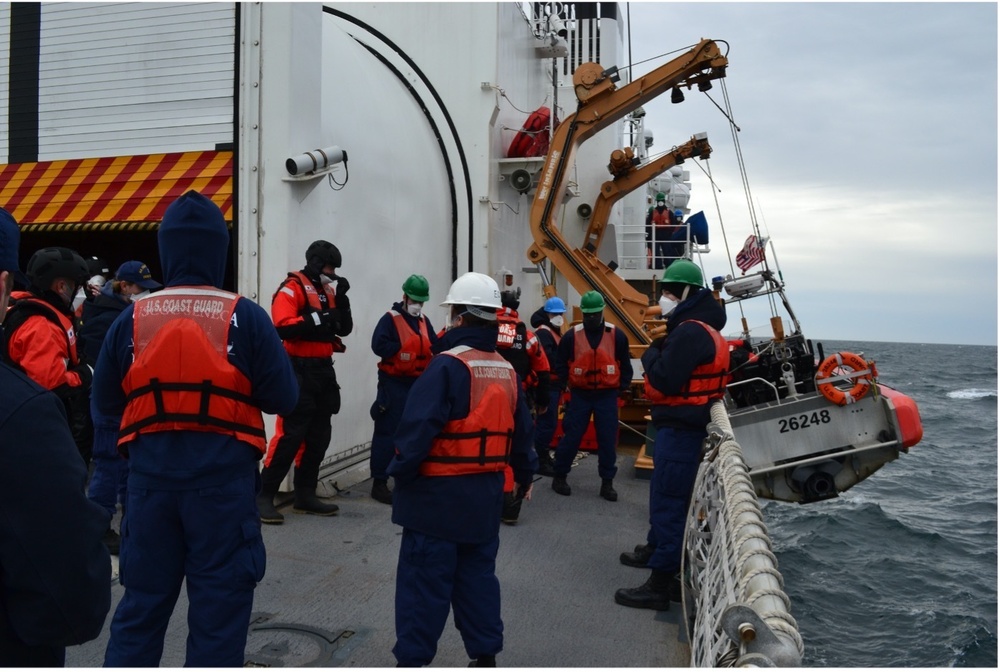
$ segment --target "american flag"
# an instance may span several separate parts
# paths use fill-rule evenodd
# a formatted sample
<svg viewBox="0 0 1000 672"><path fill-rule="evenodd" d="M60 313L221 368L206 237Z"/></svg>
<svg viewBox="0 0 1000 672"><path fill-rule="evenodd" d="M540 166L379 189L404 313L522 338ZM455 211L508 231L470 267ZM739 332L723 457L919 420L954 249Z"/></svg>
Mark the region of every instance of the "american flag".
<svg viewBox="0 0 1000 672"><path fill-rule="evenodd" d="M759 238L755 235L751 234L747 239L741 251L737 253L735 258L736 264L741 270L745 274L748 269L764 261L764 246L766 243L767 238Z"/></svg>

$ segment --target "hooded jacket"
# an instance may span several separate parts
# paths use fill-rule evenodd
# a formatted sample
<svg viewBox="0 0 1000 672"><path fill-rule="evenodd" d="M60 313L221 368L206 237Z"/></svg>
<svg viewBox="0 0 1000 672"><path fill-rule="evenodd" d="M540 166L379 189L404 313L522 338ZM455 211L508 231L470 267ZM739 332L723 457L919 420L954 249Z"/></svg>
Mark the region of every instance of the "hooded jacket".
<svg viewBox="0 0 1000 672"><path fill-rule="evenodd" d="M685 324L691 320L699 320L720 332L726 325L726 310L715 298L711 290L702 287L678 304L667 320L667 336L652 343L641 358L644 371L651 385L665 394L678 394L697 365L713 362L715 355L715 345L709 333L698 324ZM709 405L695 406L675 406L653 405L650 418L656 428L669 427L704 431L710 419Z"/></svg>
<svg viewBox="0 0 1000 672"><path fill-rule="evenodd" d="M259 456L251 445L229 436L212 432L169 431L139 435L129 446L130 477L129 487L183 490L217 486L256 471ZM191 190L168 207L157 235L165 287L204 286L221 288L229 249L229 234L220 209L201 194ZM290 361L267 313L259 305L242 296L237 303L229 329L228 360L251 381L251 397L263 413L289 414L298 401L298 387ZM104 341L94 374L93 405L103 415L122 415L126 404L122 382L132 363L133 308L130 304L111 326Z"/></svg>
<svg viewBox="0 0 1000 672"><path fill-rule="evenodd" d="M110 281L104 285L99 293L91 299L85 300L82 306L82 316L79 336L83 349L83 354L86 360L92 363L97 361L105 335L119 314L132 303L126 297L114 293L113 285Z"/></svg>

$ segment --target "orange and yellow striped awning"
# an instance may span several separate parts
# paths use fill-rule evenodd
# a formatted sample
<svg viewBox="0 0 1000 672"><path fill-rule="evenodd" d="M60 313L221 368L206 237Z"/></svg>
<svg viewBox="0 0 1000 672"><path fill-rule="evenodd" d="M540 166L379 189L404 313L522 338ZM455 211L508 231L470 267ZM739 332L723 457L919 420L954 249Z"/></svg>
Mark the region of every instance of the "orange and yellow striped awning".
<svg viewBox="0 0 1000 672"><path fill-rule="evenodd" d="M233 153L229 151L202 151L0 165L0 205L10 212L22 227L38 230L123 230L156 228L169 204L189 190L196 190L213 200L221 209L227 222L233 222Z"/></svg>

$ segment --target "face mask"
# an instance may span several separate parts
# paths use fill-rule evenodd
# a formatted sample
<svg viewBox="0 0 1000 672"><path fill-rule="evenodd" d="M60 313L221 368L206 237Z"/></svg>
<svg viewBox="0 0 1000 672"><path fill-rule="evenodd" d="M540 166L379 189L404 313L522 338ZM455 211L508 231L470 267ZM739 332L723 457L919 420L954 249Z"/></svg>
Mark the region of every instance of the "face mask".
<svg viewBox="0 0 1000 672"><path fill-rule="evenodd" d="M133 303L142 298L149 295L150 291L149 290L145 290L137 294L134 294L129 297Z"/></svg>
<svg viewBox="0 0 1000 672"><path fill-rule="evenodd" d="M564 323L564 317L561 315L554 315L550 320L551 324L556 327L561 327Z"/></svg>
<svg viewBox="0 0 1000 672"><path fill-rule="evenodd" d="M325 274L320 274L320 280L323 285L328 285L334 283L334 278L331 277Z"/></svg>
<svg viewBox="0 0 1000 672"><path fill-rule="evenodd" d="M665 296L661 296L658 302L661 310L661 315L665 317L671 314L676 308L679 303Z"/></svg>
<svg viewBox="0 0 1000 672"><path fill-rule="evenodd" d="M665 203L664 201L658 201L657 203L657 207L660 208L664 208L666 204Z"/></svg>
<svg viewBox="0 0 1000 672"><path fill-rule="evenodd" d="M461 314L450 313L447 322L446 331L449 331L454 328L458 326L457 322L461 316Z"/></svg>
<svg viewBox="0 0 1000 672"><path fill-rule="evenodd" d="M420 317L422 310L422 303L407 303L407 311L410 316L415 317Z"/></svg>
<svg viewBox="0 0 1000 672"><path fill-rule="evenodd" d="M75 294L70 294L68 295L60 292L59 295L67 304L71 305L74 311L78 309L84 302L86 298L86 293L82 287L77 290Z"/></svg>

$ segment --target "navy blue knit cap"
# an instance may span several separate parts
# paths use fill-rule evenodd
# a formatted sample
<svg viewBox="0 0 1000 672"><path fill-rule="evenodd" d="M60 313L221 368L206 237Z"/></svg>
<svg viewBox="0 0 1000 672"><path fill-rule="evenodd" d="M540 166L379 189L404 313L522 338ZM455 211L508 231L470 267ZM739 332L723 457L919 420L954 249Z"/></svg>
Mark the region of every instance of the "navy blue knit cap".
<svg viewBox="0 0 1000 672"><path fill-rule="evenodd" d="M18 260L20 235L18 224L10 213L0 207L0 272L5 271L13 273L16 281L23 286L29 285L27 278L20 272Z"/></svg>

